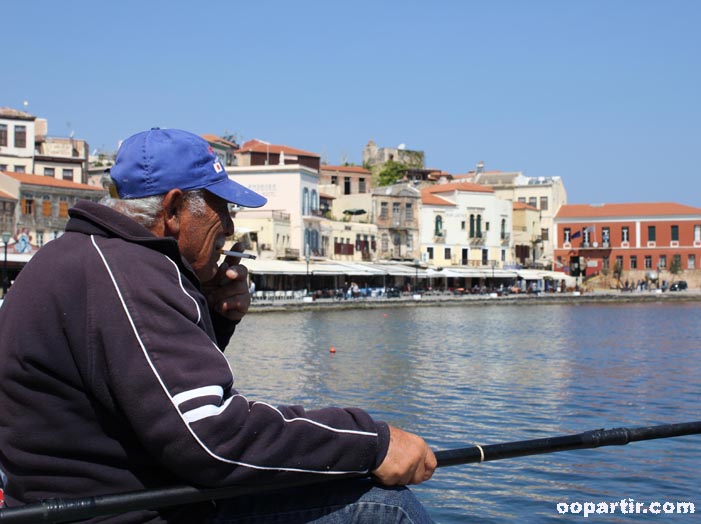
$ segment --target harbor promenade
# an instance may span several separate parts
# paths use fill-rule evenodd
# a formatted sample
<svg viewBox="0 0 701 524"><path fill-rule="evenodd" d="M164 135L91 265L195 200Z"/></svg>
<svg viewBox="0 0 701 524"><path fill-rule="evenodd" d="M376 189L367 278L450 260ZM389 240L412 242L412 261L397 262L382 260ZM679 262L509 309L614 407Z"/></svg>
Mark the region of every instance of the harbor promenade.
<svg viewBox="0 0 701 524"><path fill-rule="evenodd" d="M599 303L668 302L701 302L701 289L688 289L683 291L673 291L661 292L656 290L644 291L634 291L596 290L584 292L546 293L522 293L499 296L495 293L458 295L447 293L402 294L398 297L365 297L341 299L322 298L314 300L310 297L267 299L257 299L252 302L250 312L255 313L278 311L325 310L330 309L368 309L427 306L440 307L444 306L498 304L524 305L569 303L576 304Z"/></svg>

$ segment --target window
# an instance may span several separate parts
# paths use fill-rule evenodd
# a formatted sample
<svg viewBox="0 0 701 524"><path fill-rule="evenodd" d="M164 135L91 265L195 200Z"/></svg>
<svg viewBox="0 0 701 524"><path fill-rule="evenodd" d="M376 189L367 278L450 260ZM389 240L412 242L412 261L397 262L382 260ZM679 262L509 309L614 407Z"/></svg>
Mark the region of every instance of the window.
<svg viewBox="0 0 701 524"><path fill-rule="evenodd" d="M5 164L0 164L0 171L7 171L7 165Z"/></svg>
<svg viewBox="0 0 701 524"><path fill-rule="evenodd" d="M413 235L409 234L407 234L406 237L406 248L410 250L413 249Z"/></svg>
<svg viewBox="0 0 701 524"><path fill-rule="evenodd" d="M530 206L537 208L537 197L533 196L534 197L529 197L528 204Z"/></svg>
<svg viewBox="0 0 701 524"><path fill-rule="evenodd" d="M648 241L653 242L656 240L656 227L654 226L648 226Z"/></svg>
<svg viewBox="0 0 701 524"><path fill-rule="evenodd" d="M540 209L543 210L548 210L548 197L546 196L541 196L540 199Z"/></svg>
<svg viewBox="0 0 701 524"><path fill-rule="evenodd" d="M413 221L414 217L413 216L413 207L412 203L407 203L405 207L406 216L406 220L409 221Z"/></svg>
<svg viewBox="0 0 701 524"><path fill-rule="evenodd" d="M482 229L481 225L482 219L481 215L477 215L476 222L477 223L476 228L476 235L478 238L482 238Z"/></svg>
<svg viewBox="0 0 701 524"><path fill-rule="evenodd" d="M570 242L571 240L571 229L569 228L564 228L563 235L563 242L566 243Z"/></svg>
<svg viewBox="0 0 701 524"><path fill-rule="evenodd" d="M388 217L388 203L386 202L381 202L380 205L380 218L383 219L387 219Z"/></svg>
<svg viewBox="0 0 701 524"><path fill-rule="evenodd" d="M475 216L474 214L470 214L469 219L469 238L474 238L475 236Z"/></svg>
<svg viewBox="0 0 701 524"><path fill-rule="evenodd" d="M444 259L447 260L451 260L452 256L450 247L446 247L445 249L444 247Z"/></svg>
<svg viewBox="0 0 701 524"><path fill-rule="evenodd" d="M26 126L22 125L16 125L15 128L14 144L16 148L26 148Z"/></svg>
<svg viewBox="0 0 701 524"><path fill-rule="evenodd" d="M14 168L14 172L19 173L25 173L25 166L23 165L15 165Z"/></svg>
<svg viewBox="0 0 701 524"><path fill-rule="evenodd" d="M526 198L524 197L518 197L518 202L520 203L524 203L525 205L526 201Z"/></svg>
<svg viewBox="0 0 701 524"><path fill-rule="evenodd" d="M652 258L650 255L646 255L644 258L644 268L647 269L651 269L652 267Z"/></svg>
<svg viewBox="0 0 701 524"><path fill-rule="evenodd" d="M309 191L307 187L303 188L302 201L302 214L304 215L308 215L309 213Z"/></svg>
<svg viewBox="0 0 701 524"><path fill-rule="evenodd" d="M381 238L381 251L385 252L388 251L389 247L389 238L387 234L383 234Z"/></svg>
<svg viewBox="0 0 701 524"><path fill-rule="evenodd" d="M23 198L21 201L21 206L22 214L29 215L33 215L34 213L35 203L33 198Z"/></svg>
<svg viewBox="0 0 701 524"><path fill-rule="evenodd" d="M336 176L332 176L331 179L331 184L336 185L338 184L338 177Z"/></svg>
<svg viewBox="0 0 701 524"><path fill-rule="evenodd" d="M62 172L62 176L63 180L68 180L72 181L73 179L73 171L72 167L67 169L63 169Z"/></svg>
<svg viewBox="0 0 701 524"><path fill-rule="evenodd" d="M59 203L59 217L62 218L68 218L68 203L65 197L61 197Z"/></svg>
<svg viewBox="0 0 701 524"><path fill-rule="evenodd" d="M318 194L316 190L312 188L311 195L311 209L314 211L318 211L319 207L319 203Z"/></svg>
<svg viewBox="0 0 701 524"><path fill-rule="evenodd" d="M44 176L54 177L55 175L55 169L52 167L45 167L44 170Z"/></svg>
<svg viewBox="0 0 701 524"><path fill-rule="evenodd" d="M624 226L621 230L621 236L622 242L629 242L629 228L628 226Z"/></svg>
<svg viewBox="0 0 701 524"><path fill-rule="evenodd" d="M398 202L393 202L392 210L392 214L393 218L400 218L400 203Z"/></svg>
<svg viewBox="0 0 701 524"><path fill-rule="evenodd" d="M694 225L694 241L699 242L701 241L701 225Z"/></svg>
<svg viewBox="0 0 701 524"><path fill-rule="evenodd" d="M461 229L463 232L466 228L466 221L461 221Z"/></svg>
<svg viewBox="0 0 701 524"><path fill-rule="evenodd" d="M679 241L679 226L677 225L671 225L671 240L674 241Z"/></svg>
<svg viewBox="0 0 701 524"><path fill-rule="evenodd" d="M359 180L359 193L366 193L366 180L364 177L360 177Z"/></svg>
<svg viewBox="0 0 701 524"><path fill-rule="evenodd" d="M44 231L38 230L36 231L37 239L37 245L38 247L42 247L44 244Z"/></svg>
<svg viewBox="0 0 701 524"><path fill-rule="evenodd" d="M604 270L609 270L610 268L610 257L608 256L604 256L602 261L602 265Z"/></svg>
<svg viewBox="0 0 701 524"><path fill-rule="evenodd" d="M549 230L546 228L541 228L541 240L546 241L550 240L549 239Z"/></svg>
<svg viewBox="0 0 701 524"><path fill-rule="evenodd" d="M610 228L608 227L603 227L602 230L602 242L605 246L609 244L610 240Z"/></svg>
<svg viewBox="0 0 701 524"><path fill-rule="evenodd" d="M44 217L48 217L52 216L52 204L50 199L45 197L42 201L42 214Z"/></svg>
<svg viewBox="0 0 701 524"><path fill-rule="evenodd" d="M630 257L630 269L637 269L637 256L633 255L631 256Z"/></svg>
<svg viewBox="0 0 701 524"><path fill-rule="evenodd" d="M7 125L5 124L0 124L0 146L7 146L8 142L8 132Z"/></svg>
<svg viewBox="0 0 701 524"><path fill-rule="evenodd" d="M623 256L616 256L616 260L614 268L620 271L623 269Z"/></svg>
<svg viewBox="0 0 701 524"><path fill-rule="evenodd" d="M501 219L500 233L500 237L502 240L506 238L506 221L505 219Z"/></svg>
<svg viewBox="0 0 701 524"><path fill-rule="evenodd" d="M443 236L442 223L442 216L438 214L435 218L434 236L438 237L442 237Z"/></svg>
<svg viewBox="0 0 701 524"><path fill-rule="evenodd" d="M667 259L666 255L660 255L658 265L659 268L666 268L667 266Z"/></svg>
<svg viewBox="0 0 701 524"><path fill-rule="evenodd" d="M688 269L692 270L696 268L696 258L695 254L689 254L688 257L688 266L687 264Z"/></svg>
<svg viewBox="0 0 701 524"><path fill-rule="evenodd" d="M427 253L429 261L434 259L434 248L432 247L427 247Z"/></svg>
<svg viewBox="0 0 701 524"><path fill-rule="evenodd" d="M344 194L347 195L351 194L351 178L349 177L344 177Z"/></svg>

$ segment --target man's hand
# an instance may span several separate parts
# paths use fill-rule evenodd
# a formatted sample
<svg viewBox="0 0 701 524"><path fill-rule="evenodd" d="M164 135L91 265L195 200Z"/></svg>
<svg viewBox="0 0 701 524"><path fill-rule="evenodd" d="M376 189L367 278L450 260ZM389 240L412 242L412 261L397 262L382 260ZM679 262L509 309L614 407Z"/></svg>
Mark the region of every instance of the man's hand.
<svg viewBox="0 0 701 524"><path fill-rule="evenodd" d="M240 264L240 257L227 256L214 277L209 281L202 284L203 291L211 309L232 321L239 321L244 317L250 307L251 299L248 283L248 272L246 267ZM230 250L242 251L245 247L242 243L236 243Z"/></svg>
<svg viewBox="0 0 701 524"><path fill-rule="evenodd" d="M388 486L397 485L418 484L431 478L437 466L437 462L433 452L421 437L390 426L390 442L386 457L379 467L371 473L383 484Z"/></svg>

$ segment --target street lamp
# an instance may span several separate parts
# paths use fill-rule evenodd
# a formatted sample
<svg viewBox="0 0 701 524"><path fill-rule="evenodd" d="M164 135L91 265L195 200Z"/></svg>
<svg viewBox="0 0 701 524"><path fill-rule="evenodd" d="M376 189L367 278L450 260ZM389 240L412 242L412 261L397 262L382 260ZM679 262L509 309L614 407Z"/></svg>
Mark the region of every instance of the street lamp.
<svg viewBox="0 0 701 524"><path fill-rule="evenodd" d="M6 296L8 284L7 279L7 248L9 241L11 237L11 233L6 231L2 232L2 237L4 245L4 258L2 278L2 285L3 295L2 293L3 298Z"/></svg>

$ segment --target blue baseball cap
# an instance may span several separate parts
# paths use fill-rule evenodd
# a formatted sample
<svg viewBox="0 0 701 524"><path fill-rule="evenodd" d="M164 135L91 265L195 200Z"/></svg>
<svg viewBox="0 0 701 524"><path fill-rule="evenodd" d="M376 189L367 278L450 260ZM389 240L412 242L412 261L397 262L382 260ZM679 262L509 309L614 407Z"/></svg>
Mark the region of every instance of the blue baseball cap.
<svg viewBox="0 0 701 524"><path fill-rule="evenodd" d="M199 136L184 130L152 128L151 130L138 133L124 140L118 151L115 163L110 170L110 175L115 185L118 196L123 199L131 199L165 194L176 187L184 191L204 189L229 202L245 207L261 207L267 202L266 198L234 181L228 176L224 167L208 142Z"/></svg>

